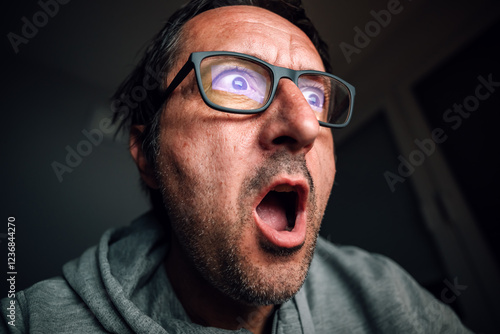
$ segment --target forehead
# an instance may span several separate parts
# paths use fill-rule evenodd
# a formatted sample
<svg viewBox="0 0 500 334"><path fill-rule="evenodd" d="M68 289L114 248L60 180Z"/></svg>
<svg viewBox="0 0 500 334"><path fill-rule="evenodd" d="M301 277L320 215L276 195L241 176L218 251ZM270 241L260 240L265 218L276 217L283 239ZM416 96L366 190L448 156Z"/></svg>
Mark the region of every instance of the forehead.
<svg viewBox="0 0 500 334"><path fill-rule="evenodd" d="M287 20L278 15L259 7L245 6L230 6L210 10L202 13L187 22L183 29L183 45L180 56L181 62L188 57L190 53L201 51L231 51L249 54L275 65L296 69L307 69L324 70L320 56L311 41L304 32Z"/></svg>

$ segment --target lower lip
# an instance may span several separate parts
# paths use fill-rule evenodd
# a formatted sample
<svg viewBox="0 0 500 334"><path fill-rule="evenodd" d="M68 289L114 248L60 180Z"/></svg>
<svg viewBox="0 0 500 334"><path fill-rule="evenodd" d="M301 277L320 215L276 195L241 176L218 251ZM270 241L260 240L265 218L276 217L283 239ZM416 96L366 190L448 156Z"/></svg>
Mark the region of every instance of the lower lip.
<svg viewBox="0 0 500 334"><path fill-rule="evenodd" d="M301 211L297 214L294 228L290 231L279 231L274 229L265 223L259 216L254 209L253 214L257 226L260 230L262 234L267 240L273 244L278 247L287 248L292 248L297 247L301 245L305 242L306 232L306 215L304 211Z"/></svg>

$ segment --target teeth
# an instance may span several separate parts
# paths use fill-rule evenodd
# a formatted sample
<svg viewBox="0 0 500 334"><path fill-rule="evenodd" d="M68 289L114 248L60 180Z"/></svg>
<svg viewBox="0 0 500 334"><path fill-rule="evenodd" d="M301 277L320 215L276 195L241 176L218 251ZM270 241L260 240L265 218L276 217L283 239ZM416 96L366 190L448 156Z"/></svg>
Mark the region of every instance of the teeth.
<svg viewBox="0 0 500 334"><path fill-rule="evenodd" d="M273 191L280 192L292 192L296 190L291 186L287 184L283 184L276 186L273 190Z"/></svg>

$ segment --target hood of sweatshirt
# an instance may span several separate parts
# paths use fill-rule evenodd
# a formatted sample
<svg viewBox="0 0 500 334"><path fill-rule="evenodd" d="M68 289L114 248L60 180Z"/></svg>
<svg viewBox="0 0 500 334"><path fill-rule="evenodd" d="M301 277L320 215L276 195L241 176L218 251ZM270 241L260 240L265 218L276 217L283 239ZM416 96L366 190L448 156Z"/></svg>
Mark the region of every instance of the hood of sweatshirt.
<svg viewBox="0 0 500 334"><path fill-rule="evenodd" d="M150 211L125 228L108 230L102 237L98 245L86 251L81 257L66 264L63 268L63 276L106 331L117 333L250 333L244 328L234 331L202 326L192 323L171 287L163 262L168 250L168 240L165 230ZM314 328L304 292L301 290L294 298L280 306L275 312L273 324L273 333L314 333ZM243 325L246 319L239 319Z"/></svg>

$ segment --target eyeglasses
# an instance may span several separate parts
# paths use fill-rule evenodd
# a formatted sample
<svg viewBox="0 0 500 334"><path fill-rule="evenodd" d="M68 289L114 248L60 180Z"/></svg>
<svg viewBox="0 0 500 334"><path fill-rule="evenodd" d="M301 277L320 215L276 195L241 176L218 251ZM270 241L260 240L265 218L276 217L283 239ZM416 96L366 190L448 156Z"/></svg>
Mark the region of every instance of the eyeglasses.
<svg viewBox="0 0 500 334"><path fill-rule="evenodd" d="M355 90L353 86L341 79L328 73L311 70L298 71L272 65L257 58L249 55L232 52L218 51L220 52L194 52L167 88L163 96L164 102L174 90L194 68L198 87L203 100L211 108L225 112L241 114L253 114L262 112L267 109L274 99L280 78L287 78L293 81L301 91L305 99L315 113L320 125L331 128L340 128L346 126L351 119Z"/></svg>

